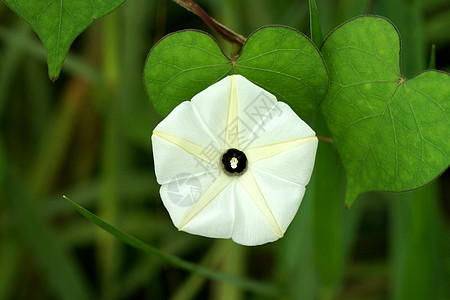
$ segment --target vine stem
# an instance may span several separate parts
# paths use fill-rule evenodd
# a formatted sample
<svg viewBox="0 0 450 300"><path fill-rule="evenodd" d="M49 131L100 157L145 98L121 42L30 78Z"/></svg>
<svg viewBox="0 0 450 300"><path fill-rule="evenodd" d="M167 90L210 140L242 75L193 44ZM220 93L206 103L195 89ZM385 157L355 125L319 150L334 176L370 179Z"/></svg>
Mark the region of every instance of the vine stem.
<svg viewBox="0 0 450 300"><path fill-rule="evenodd" d="M317 136L318 140L320 140L330 143L334 144L332 143L334 143L333 139L327 137Z"/></svg>
<svg viewBox="0 0 450 300"><path fill-rule="evenodd" d="M176 3L198 16L213 30L230 42L237 45L241 49L246 40L245 37L233 31L224 25L220 23L211 17L197 4L191 0L172 0Z"/></svg>

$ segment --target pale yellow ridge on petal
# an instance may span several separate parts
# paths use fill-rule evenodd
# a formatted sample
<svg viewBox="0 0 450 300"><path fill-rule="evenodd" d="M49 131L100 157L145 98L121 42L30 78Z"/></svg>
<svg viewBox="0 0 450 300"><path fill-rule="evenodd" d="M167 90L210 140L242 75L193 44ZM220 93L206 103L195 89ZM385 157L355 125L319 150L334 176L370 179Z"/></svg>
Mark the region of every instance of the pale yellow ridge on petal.
<svg viewBox="0 0 450 300"><path fill-rule="evenodd" d="M216 167L215 160L214 162L210 161L212 156L210 152L208 156L205 153L205 147L199 145L188 140L168 133L155 131L154 130L153 134L182 149L196 157L206 162L207 163ZM209 152L214 151L216 152L213 157L219 158L221 154L213 149L208 149Z"/></svg>
<svg viewBox="0 0 450 300"><path fill-rule="evenodd" d="M266 145L245 150L246 156L254 162L267 158L272 157L290 150L295 148L303 144L316 140L318 138L315 136L309 136L311 137L306 137L277 143Z"/></svg>
<svg viewBox="0 0 450 300"><path fill-rule="evenodd" d="M223 173L221 173L201 195L197 202L195 202L187 215L183 220L178 227L178 230L182 230L197 214L215 198L216 198L218 194L224 190L227 185L231 182L232 178L228 176Z"/></svg>
<svg viewBox="0 0 450 300"><path fill-rule="evenodd" d="M248 171L240 177L239 176L239 180L255 204L271 226L276 233L281 237L284 235L267 202L258 184L250 170L246 170Z"/></svg>
<svg viewBox="0 0 450 300"><path fill-rule="evenodd" d="M225 133L225 145L239 147L238 126L238 97L236 80L235 76L231 75L230 97L229 99L227 117L227 121Z"/></svg>

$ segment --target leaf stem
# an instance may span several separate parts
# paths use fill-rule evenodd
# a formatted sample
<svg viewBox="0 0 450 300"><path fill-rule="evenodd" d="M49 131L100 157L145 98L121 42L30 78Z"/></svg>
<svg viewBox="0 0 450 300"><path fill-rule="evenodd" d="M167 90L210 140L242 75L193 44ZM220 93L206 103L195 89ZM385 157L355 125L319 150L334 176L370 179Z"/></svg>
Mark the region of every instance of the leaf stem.
<svg viewBox="0 0 450 300"><path fill-rule="evenodd" d="M233 31L209 16L198 4L191 0L172 0L176 3L198 16L213 30L227 40L232 43L237 45L241 49L246 40L245 37Z"/></svg>
<svg viewBox="0 0 450 300"><path fill-rule="evenodd" d="M330 143L334 144L332 143L334 143L333 139L327 137L317 136L318 140L320 140Z"/></svg>

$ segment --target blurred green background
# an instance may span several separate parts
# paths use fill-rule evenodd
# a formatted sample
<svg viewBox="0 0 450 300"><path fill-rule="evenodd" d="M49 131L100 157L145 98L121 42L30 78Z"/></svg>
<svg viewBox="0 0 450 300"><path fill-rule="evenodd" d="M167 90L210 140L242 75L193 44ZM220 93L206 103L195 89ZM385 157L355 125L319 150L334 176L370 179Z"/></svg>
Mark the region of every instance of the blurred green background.
<svg viewBox="0 0 450 300"><path fill-rule="evenodd" d="M161 119L152 108L145 91L142 76L145 59L152 45L164 35L176 30L194 28L210 31L197 17L168 0L129 0L115 12L93 23L75 42L64 64L60 78L54 84L48 79L45 50L29 26L2 3L0 7L0 299L262 299L267 297L227 284L208 280L164 263L158 259L121 243L78 214L61 196L66 195L116 226L168 253L228 274L260 280L279 289L278 299L450 299L450 194L448 173L422 190L403 194L371 193L361 196L351 210L345 210L343 202L345 177L333 145L321 142L312 179L300 209L284 238L274 243L256 247L244 247L225 240L214 240L177 232L160 200L154 173L150 140L152 130ZM336 26L354 16L370 13L388 17L398 26L403 39L403 71L408 78L428 67L431 44L436 43L436 67L450 72L450 0L317 0L323 32L327 34ZM259 27L268 24L284 24L309 34L308 1L268 0L198 0L199 4L213 17L234 30L246 36ZM329 136L321 116L317 115L308 121L319 135ZM219 38L225 49L230 48Z"/></svg>

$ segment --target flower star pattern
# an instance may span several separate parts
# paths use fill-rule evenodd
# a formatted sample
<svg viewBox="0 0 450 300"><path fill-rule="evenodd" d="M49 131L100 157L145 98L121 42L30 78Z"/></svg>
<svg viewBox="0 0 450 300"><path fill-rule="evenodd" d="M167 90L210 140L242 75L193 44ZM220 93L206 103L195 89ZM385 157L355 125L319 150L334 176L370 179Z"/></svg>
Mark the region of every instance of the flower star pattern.
<svg viewBox="0 0 450 300"><path fill-rule="evenodd" d="M235 242L245 245L258 245L277 240L283 236L299 207L312 173L318 141L314 131L292 111L287 104L280 102L271 94L239 75L232 75L221 80L198 94L190 101L186 101L177 106L154 130L152 138L155 168L158 183L162 185L160 190L161 198L175 226L180 230L199 235L216 238L232 238Z"/></svg>

